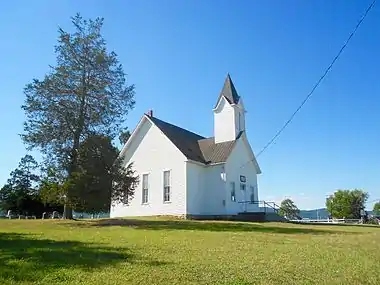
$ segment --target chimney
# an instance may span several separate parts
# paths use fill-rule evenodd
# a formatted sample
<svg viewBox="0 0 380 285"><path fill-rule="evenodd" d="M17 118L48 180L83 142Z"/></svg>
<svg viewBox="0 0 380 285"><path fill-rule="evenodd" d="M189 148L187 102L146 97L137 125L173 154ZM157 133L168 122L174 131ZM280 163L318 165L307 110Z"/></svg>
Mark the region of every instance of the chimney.
<svg viewBox="0 0 380 285"><path fill-rule="evenodd" d="M153 110L150 109L147 113L147 114L149 117L153 117Z"/></svg>

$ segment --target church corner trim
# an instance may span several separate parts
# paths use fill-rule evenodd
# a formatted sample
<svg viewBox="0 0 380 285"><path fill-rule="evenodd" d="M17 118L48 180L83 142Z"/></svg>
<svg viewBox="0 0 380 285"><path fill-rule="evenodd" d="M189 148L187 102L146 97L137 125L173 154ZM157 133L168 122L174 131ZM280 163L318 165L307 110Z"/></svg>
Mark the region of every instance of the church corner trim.
<svg viewBox="0 0 380 285"><path fill-rule="evenodd" d="M124 145L118 156L119 158L125 155L126 152L128 147L136 136L136 135L141 128L144 123L148 120L147 115L144 114L141 118L137 125L133 131L131 135L127 141ZM152 121L151 123L153 124Z"/></svg>

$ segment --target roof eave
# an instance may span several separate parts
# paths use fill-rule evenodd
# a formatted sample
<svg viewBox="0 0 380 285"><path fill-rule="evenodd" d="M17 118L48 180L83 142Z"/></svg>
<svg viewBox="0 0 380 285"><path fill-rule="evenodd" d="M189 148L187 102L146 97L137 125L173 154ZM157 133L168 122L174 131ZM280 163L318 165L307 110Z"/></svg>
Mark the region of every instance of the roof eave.
<svg viewBox="0 0 380 285"><path fill-rule="evenodd" d="M207 164L207 166L212 166L221 165L226 163L226 161L222 162L218 162Z"/></svg>
<svg viewBox="0 0 380 285"><path fill-rule="evenodd" d="M144 114L135 128L131 135L128 139L127 141L124 145L121 151L120 152L118 157L120 158L120 157L124 156L125 152L127 151L128 147L131 143L134 138L135 138L138 131L146 120L147 118L148 117Z"/></svg>
<svg viewBox="0 0 380 285"><path fill-rule="evenodd" d="M251 154L252 154L252 158L251 160L254 164L256 169L256 173L258 174L262 174L261 168L260 167L258 163L255 155L247 139L245 131L243 136L242 134L242 138L247 145L250 150Z"/></svg>
<svg viewBox="0 0 380 285"><path fill-rule="evenodd" d="M187 159L186 162L188 162L196 164L204 167L208 165L207 164L197 161L191 159Z"/></svg>
<svg viewBox="0 0 380 285"><path fill-rule="evenodd" d="M187 162L189 162L199 165L206 167L208 166L212 166L221 165L226 163L226 161L222 162L206 163L204 163L190 159L187 159Z"/></svg>

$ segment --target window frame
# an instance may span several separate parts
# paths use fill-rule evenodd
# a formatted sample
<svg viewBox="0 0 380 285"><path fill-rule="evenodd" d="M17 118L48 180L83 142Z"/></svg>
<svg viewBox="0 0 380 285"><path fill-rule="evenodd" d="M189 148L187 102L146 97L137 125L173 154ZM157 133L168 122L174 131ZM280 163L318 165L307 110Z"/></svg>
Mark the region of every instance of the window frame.
<svg viewBox="0 0 380 285"><path fill-rule="evenodd" d="M231 188L230 191L230 199L232 202L236 202L236 185L234 181L233 181L231 182L230 183Z"/></svg>
<svg viewBox="0 0 380 285"><path fill-rule="evenodd" d="M143 173L142 176L142 204L148 204L149 202L149 173ZM148 185L144 185L144 177L147 177L146 184ZM143 187L146 186L146 188ZM146 202L145 200L146 197Z"/></svg>
<svg viewBox="0 0 380 285"><path fill-rule="evenodd" d="M255 201L255 186L251 185L250 186L250 199L251 203L254 203Z"/></svg>
<svg viewBox="0 0 380 285"><path fill-rule="evenodd" d="M171 182L171 169L167 169L163 170L163 203L171 203L171 189L172 191ZM170 173L168 174L169 176L168 181L168 185L165 185L166 180L165 179L165 173Z"/></svg>

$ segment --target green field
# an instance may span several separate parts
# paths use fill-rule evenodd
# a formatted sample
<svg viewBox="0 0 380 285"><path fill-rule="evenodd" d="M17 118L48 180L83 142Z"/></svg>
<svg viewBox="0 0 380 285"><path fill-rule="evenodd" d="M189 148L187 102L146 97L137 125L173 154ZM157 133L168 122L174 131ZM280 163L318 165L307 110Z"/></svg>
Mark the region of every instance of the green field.
<svg viewBox="0 0 380 285"><path fill-rule="evenodd" d="M268 223L263 224L228 222L203 222L156 219L142 220L127 220L60 221L54 220L0 220L0 284L251 284L380 284L380 227L340 226L318 226Z"/></svg>

